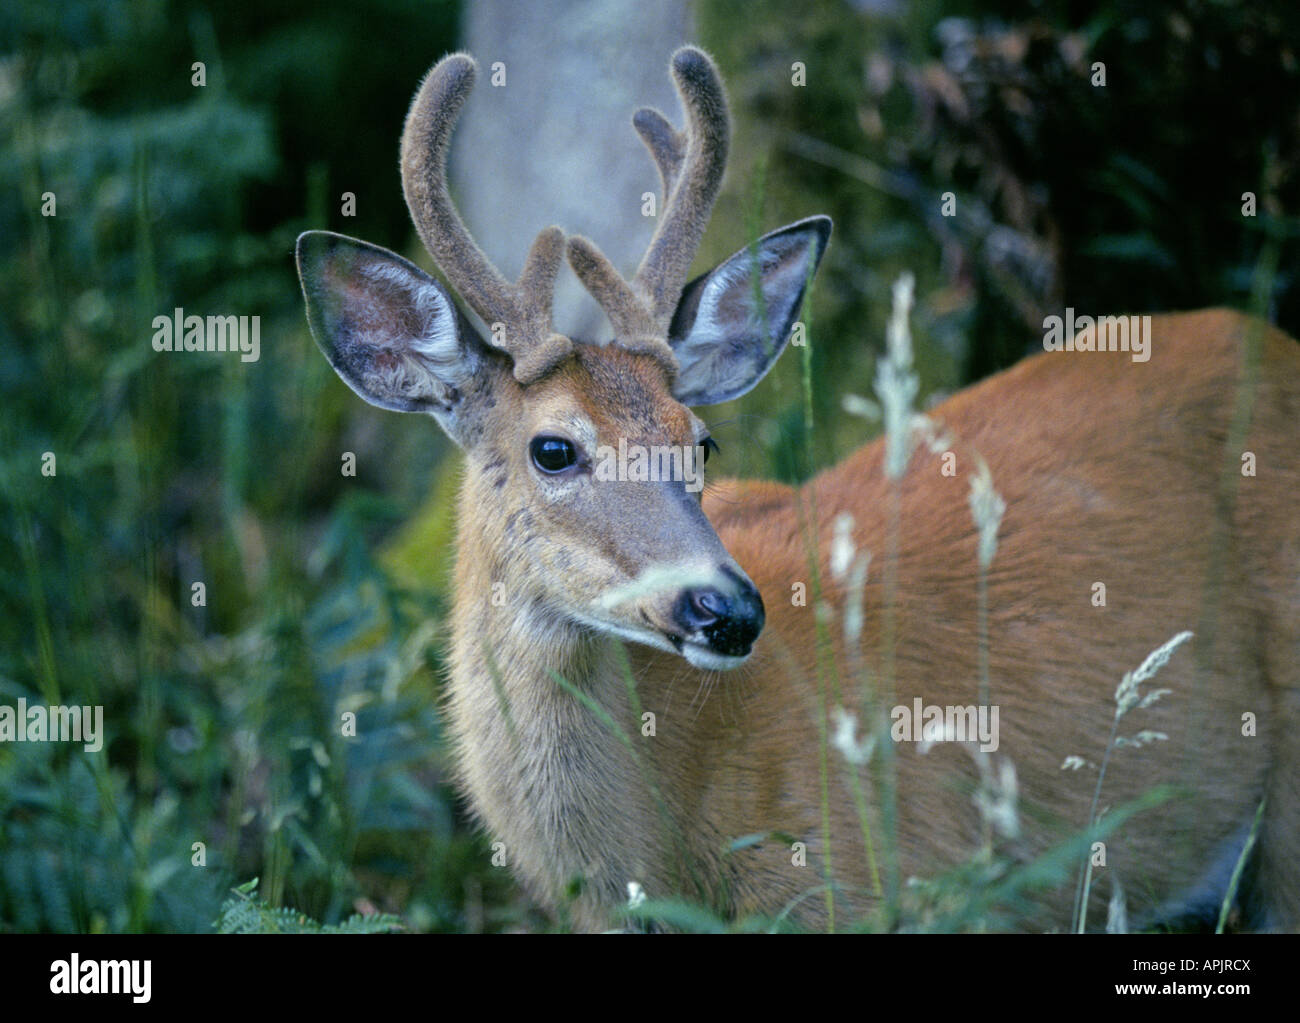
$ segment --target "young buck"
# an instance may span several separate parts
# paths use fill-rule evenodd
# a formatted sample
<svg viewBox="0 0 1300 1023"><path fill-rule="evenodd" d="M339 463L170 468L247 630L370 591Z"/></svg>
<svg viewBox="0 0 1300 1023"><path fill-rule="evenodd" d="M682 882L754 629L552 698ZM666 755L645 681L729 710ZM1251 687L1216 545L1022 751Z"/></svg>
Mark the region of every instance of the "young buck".
<svg viewBox="0 0 1300 1023"><path fill-rule="evenodd" d="M933 413L956 440L950 452L918 448L897 484L885 479L880 441L799 487L719 480L701 497L690 472L714 445L694 408L731 400L755 387L785 347L832 225L815 216L770 233L689 284L686 277L722 178L730 128L722 84L708 56L687 46L670 63L688 122L682 132L648 108L632 120L660 170L664 200L656 232L634 277L625 281L591 241L549 227L535 239L517 284L503 278L472 240L449 197L444 171L451 131L476 75L471 57L453 53L432 68L411 105L400 149L404 194L420 237L447 280L491 330L480 337L440 283L395 253L328 232L303 233L296 250L312 333L337 373L365 400L384 409L431 414L464 452L447 704L463 792L529 890L586 929L609 926L635 882L651 897L685 896L732 916L782 914L811 927L887 906L885 926L906 925L911 875L933 878L991 844L988 766L963 743L889 742L890 727L915 707L973 708L982 678L990 678L999 756L1014 764L1020 828L998 831L996 848L1014 864L1057 853L1049 884L987 908L985 925L1068 928L1081 859L1091 856L1092 922L1121 889L1132 921L1214 921L1238 864L1245 866L1237 900L1242 926L1291 929L1300 923L1300 508L1300 345L1265 325L1222 309L1152 318L1145 363L1122 351L1047 351L950 399ZM1181 630L1196 638L1173 651L1156 684L1170 691L1127 712L1117 734L1147 732L1145 745L1114 748L1094 807L1098 766L1114 744L1118 680ZM576 343L551 326L551 291L563 257L609 315L610 343ZM981 454L1006 505L980 615L976 529L966 503L976 459ZM855 550L876 555L863 585L830 571L832 538L848 513ZM682 453L669 473L601 471L614 450ZM864 767L841 753L842 705L882 740ZM861 635L847 643L840 617L861 601ZM1092 762L1083 770L1062 770L1067 756Z"/></svg>

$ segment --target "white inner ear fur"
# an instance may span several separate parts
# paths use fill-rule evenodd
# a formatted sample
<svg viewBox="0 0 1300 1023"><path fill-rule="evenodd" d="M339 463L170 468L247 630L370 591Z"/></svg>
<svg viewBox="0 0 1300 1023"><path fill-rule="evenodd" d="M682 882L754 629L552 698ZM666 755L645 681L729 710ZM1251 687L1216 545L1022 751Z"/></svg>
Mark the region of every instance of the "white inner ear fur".
<svg viewBox="0 0 1300 1023"><path fill-rule="evenodd" d="M352 361L363 385L377 394L399 396L416 402L444 400L447 387L467 375L466 356L459 342L455 311L438 287L412 278L404 267L373 261L358 268L363 287L354 290L364 307L357 318L366 326L349 341L370 353ZM369 336L373 332L382 332L382 337Z"/></svg>
<svg viewBox="0 0 1300 1023"><path fill-rule="evenodd" d="M764 376L784 347L785 337L776 336L786 322L803 286L811 248L807 239L797 236L775 240L759 247L758 262L764 308L762 319L755 297L753 279L754 254L747 249L721 264L705 281L695 319L686 336L672 345L681 365L676 392L684 404L711 404L737 397L752 388Z"/></svg>

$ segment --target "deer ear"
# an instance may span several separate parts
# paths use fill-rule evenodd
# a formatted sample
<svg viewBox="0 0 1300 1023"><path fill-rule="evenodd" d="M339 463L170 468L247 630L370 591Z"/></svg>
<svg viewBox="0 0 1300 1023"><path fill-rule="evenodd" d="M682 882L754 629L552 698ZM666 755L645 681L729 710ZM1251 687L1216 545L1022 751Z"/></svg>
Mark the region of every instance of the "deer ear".
<svg viewBox="0 0 1300 1023"><path fill-rule="evenodd" d="M386 249L330 232L309 230L298 238L296 256L312 335L332 366L347 385L367 402L388 410L432 413L455 440L462 441L467 394L480 391L475 382L482 374L486 346L463 320L443 286L412 263Z"/></svg>
<svg viewBox="0 0 1300 1023"><path fill-rule="evenodd" d="M669 330L669 342L681 365L673 395L686 406L717 404L745 394L764 377L786 346L807 285L819 263L831 232L831 219L816 215L768 234L685 286Z"/></svg>

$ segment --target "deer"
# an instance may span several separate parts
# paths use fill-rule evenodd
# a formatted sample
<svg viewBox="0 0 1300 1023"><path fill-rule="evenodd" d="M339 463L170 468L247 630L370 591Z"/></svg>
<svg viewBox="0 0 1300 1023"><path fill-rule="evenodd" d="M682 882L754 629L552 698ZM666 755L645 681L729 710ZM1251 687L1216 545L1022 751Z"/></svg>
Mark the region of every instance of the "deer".
<svg viewBox="0 0 1300 1023"><path fill-rule="evenodd" d="M452 202L446 170L451 134L477 74L473 57L455 52L433 66L412 101L401 138L401 183L416 231L447 285L392 251L325 230L302 233L295 252L312 336L345 384L377 408L432 416L463 454L444 697L459 789L530 897L584 931L610 928L635 894L699 901L730 921L755 917L818 930L854 918L899 930L909 881L950 870L991 833L977 806L979 755L945 732L928 745L884 734L891 706L969 707L978 700L977 531L963 496L978 453L1006 506L987 578L987 699L999 712L996 759L1013 767L1020 828L997 837L1011 863L1030 863L1083 833L1093 863L1087 901L1068 872L989 920L1012 929L1065 929L1084 900L1095 923L1120 888L1132 922L1203 927L1230 901L1241 928L1293 930L1300 926L1300 583L1300 345L1263 321L1225 308L1152 316L1146 362L1109 350L1041 351L945 400L932 414L954 438L957 472L944 472L945 454L918 443L901 479L887 480L885 439L875 440L800 485L718 478L692 488L688 472L601 474L598 449L682 450L698 469L718 447L697 410L750 392L787 347L832 231L829 217L811 216L761 236L709 271L687 280L722 181L731 136L728 103L715 62L697 46L674 52L669 69L686 118L680 130L656 109L637 110L632 123L657 166L663 200L653 236L636 272L626 279L591 240L549 226L534 239L517 282L505 279L474 241ZM1116 684L1174 633L1194 636L1167 656L1155 695L1132 714L1148 740L1139 749L1116 748L1101 790L1095 770L1116 729ZM552 288L565 261L606 314L613 334L603 343L559 334L551 322ZM853 596L832 570L834 538L846 522L852 549L876 556L859 589L860 631L854 643L834 623ZM863 764L838 753L839 712L860 735L882 738ZM898 530L892 569L878 569L891 547L887 510L896 498ZM1232 425L1245 380L1250 414L1240 431ZM1256 470L1222 481L1247 452ZM1106 831L1104 807L1132 813ZM791 596L820 579L819 600ZM1094 770L1061 769L1075 755ZM487 326L481 333L452 292Z"/></svg>

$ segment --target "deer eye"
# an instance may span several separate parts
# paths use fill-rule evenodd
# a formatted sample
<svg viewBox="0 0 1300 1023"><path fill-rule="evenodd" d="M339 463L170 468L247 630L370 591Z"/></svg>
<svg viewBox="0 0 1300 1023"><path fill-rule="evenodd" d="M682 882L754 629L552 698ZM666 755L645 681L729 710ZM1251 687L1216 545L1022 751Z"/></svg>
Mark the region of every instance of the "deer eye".
<svg viewBox="0 0 1300 1023"><path fill-rule="evenodd" d="M561 472L577 463L577 453L573 443L563 438L552 436L537 436L530 443L530 452L534 465L541 471L548 474L553 474Z"/></svg>

